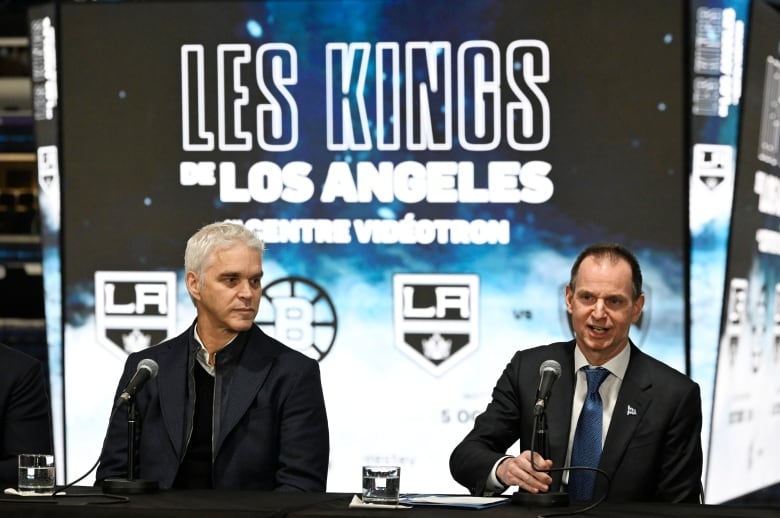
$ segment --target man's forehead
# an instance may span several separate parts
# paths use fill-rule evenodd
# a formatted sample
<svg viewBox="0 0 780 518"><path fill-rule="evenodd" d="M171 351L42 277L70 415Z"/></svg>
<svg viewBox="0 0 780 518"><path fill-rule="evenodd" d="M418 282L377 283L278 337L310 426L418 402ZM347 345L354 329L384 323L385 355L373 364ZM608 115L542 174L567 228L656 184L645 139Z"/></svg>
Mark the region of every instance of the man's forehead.
<svg viewBox="0 0 780 518"><path fill-rule="evenodd" d="M262 261L248 263L246 262L229 264L219 261L213 261L206 266L205 270L210 275L214 275L220 277L236 276L237 277L256 277L263 275Z"/></svg>
<svg viewBox="0 0 780 518"><path fill-rule="evenodd" d="M621 265L608 259L603 263L596 263L586 264L583 262L576 278L575 287L575 291L603 291L619 293L632 290L632 280L630 267L624 260Z"/></svg>

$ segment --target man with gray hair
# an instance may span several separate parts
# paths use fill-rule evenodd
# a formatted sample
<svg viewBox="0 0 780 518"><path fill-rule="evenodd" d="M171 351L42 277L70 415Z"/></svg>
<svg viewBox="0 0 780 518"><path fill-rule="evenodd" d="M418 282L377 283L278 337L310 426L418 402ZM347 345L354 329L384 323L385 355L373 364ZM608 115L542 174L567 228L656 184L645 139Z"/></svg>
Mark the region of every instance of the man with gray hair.
<svg viewBox="0 0 780 518"><path fill-rule="evenodd" d="M183 334L128 357L117 391L118 397L133 377L141 360L152 359L159 365L159 373L134 398L140 425L135 478L157 482L161 488L223 489L325 492L329 454L329 433L318 362L266 335L254 322L260 306L264 244L252 231L237 223L219 222L203 227L188 240L185 253L185 283L198 316ZM110 422L97 473L97 482L127 476L127 422L117 411Z"/></svg>

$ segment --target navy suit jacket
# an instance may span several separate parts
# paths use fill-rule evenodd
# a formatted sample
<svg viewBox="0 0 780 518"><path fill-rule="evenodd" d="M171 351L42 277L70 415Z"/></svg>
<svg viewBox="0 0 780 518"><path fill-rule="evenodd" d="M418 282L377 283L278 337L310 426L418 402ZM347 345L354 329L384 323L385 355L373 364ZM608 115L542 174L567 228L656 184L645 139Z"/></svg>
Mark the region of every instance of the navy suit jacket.
<svg viewBox="0 0 780 518"><path fill-rule="evenodd" d="M16 486L18 479L18 465L17 454L22 453L52 453L53 449L49 401L47 391L47 384L41 363L33 357L0 343L0 482Z"/></svg>
<svg viewBox="0 0 780 518"><path fill-rule="evenodd" d="M214 488L230 489L325 492L329 454L329 433L318 362L286 346L252 326L246 334L248 339L235 370L229 378L221 376L218 365L215 387L214 445L212 475ZM158 481L161 488L171 488L183 457L191 427L187 420L189 366L192 362L189 351L193 329L192 325L184 334L129 356L117 390L118 396L135 372L140 359L151 358L159 364L159 374L138 391L135 400L139 420L137 471L136 478ZM98 483L107 478L127 478L127 412L122 405L110 421L97 473Z"/></svg>
<svg viewBox="0 0 780 518"><path fill-rule="evenodd" d="M618 395L599 466L611 476L609 488L604 477L596 476L595 498L607 492L610 501L640 501L699 502L702 469L701 428L702 420L700 390L697 384L681 373L644 353L630 342L631 354L627 370ZM562 374L553 387L546 409L550 448L549 452L555 468L564 467L567 453L575 381L574 364L574 341L561 342L517 352L500 377L493 391L492 400L484 413L477 417L474 428L454 450L450 459L450 469L454 478L476 495L483 494L489 474L496 462L507 453L507 449L519 439L521 451L509 453L516 455L530 447L534 421L533 411L539 382L539 365L548 358L560 362ZM553 472L552 492L560 489L562 471Z"/></svg>

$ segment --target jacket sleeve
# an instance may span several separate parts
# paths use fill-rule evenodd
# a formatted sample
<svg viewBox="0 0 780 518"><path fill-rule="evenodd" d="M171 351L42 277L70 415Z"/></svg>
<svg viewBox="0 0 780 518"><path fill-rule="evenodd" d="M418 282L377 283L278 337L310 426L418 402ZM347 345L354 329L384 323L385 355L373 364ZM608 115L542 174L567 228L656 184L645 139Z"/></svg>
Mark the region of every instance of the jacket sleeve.
<svg viewBox="0 0 780 518"><path fill-rule="evenodd" d="M701 434L702 422L700 388L698 384L690 383L688 389L681 397L670 422L661 467L661 477L658 482L656 497L658 501L700 503L701 494L701 483L703 456L701 442Z"/></svg>
<svg viewBox="0 0 780 518"><path fill-rule="evenodd" d="M329 430L318 362L312 361L306 362L295 378L280 408L279 434L280 440L278 461L279 465L276 475L276 491L298 491L325 492L329 458Z"/></svg>
<svg viewBox="0 0 780 518"><path fill-rule="evenodd" d="M22 453L53 453L50 407L42 365L38 361L29 363L25 371L9 384L7 394L0 394L5 400L0 402L0 413L3 429L0 433L0 478L3 482L16 484L17 480L17 454Z"/></svg>
<svg viewBox="0 0 780 518"><path fill-rule="evenodd" d="M521 436L521 404L519 391L516 382L518 375L519 356L516 354L499 378L492 392L492 399L484 412L477 417L473 428L453 451L450 457L450 471L456 481L467 488L472 495L481 496L485 493L485 485L493 467L499 459L506 456L506 451Z"/></svg>

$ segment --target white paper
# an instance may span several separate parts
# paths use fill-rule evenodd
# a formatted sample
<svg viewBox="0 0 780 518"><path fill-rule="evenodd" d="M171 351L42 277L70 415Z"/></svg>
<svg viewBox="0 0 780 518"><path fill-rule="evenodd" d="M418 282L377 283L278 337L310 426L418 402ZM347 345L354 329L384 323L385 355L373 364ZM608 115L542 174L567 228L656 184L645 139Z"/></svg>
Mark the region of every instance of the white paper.
<svg viewBox="0 0 780 518"><path fill-rule="evenodd" d="M416 504L414 503L423 504L446 505L457 506L480 506L494 504L506 500L506 497L478 497L462 495L413 495L407 496L402 499L405 503Z"/></svg>
<svg viewBox="0 0 780 518"><path fill-rule="evenodd" d="M411 509L412 507L407 505L397 504L394 505L369 503L363 502L361 498L354 494L348 508L358 508L389 509Z"/></svg>

